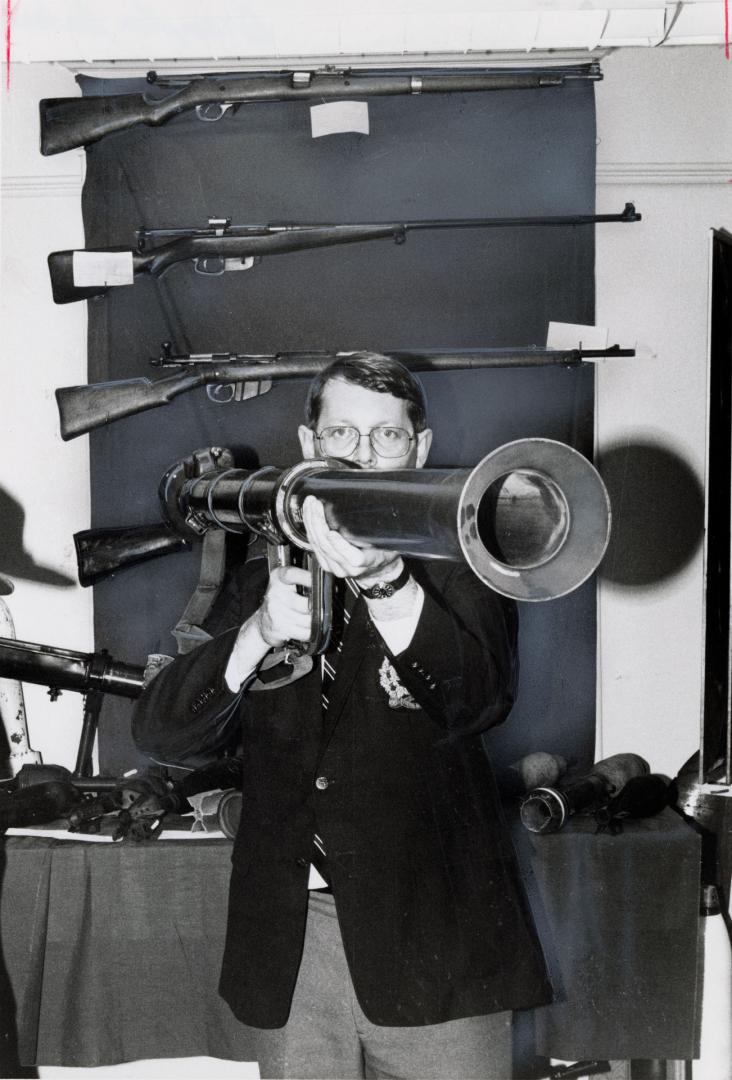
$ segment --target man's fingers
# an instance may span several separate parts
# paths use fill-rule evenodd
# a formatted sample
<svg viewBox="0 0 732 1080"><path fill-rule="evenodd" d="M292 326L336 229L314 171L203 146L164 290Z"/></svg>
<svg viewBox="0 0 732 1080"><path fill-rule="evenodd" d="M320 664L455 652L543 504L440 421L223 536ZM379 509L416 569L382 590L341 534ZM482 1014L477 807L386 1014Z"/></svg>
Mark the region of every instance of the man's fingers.
<svg viewBox="0 0 732 1080"><path fill-rule="evenodd" d="M297 594L289 588L287 593L273 596L265 604L262 610L265 632L265 641L284 641L291 639L306 641L310 638L312 627L308 598Z"/></svg>
<svg viewBox="0 0 732 1080"><path fill-rule="evenodd" d="M290 614L286 620L279 621L271 617L265 618L264 633L265 640L271 644L284 642L291 639L299 641L309 641L311 634L311 623L309 617L298 616Z"/></svg>
<svg viewBox="0 0 732 1080"><path fill-rule="evenodd" d="M324 509L320 501L309 495L304 501L302 510L303 516L303 521L309 541L315 546L321 546L329 530L325 517Z"/></svg>
<svg viewBox="0 0 732 1080"><path fill-rule="evenodd" d="M278 567L272 571L271 578L274 582L290 586L303 586L308 587L311 583L311 579L310 572L304 568L292 566Z"/></svg>
<svg viewBox="0 0 732 1080"><path fill-rule="evenodd" d="M307 532L308 538L323 569L340 577L352 576L360 572L364 564L361 551L340 535L337 531L330 528L326 521L323 507L319 500L309 496L303 503L303 519Z"/></svg>
<svg viewBox="0 0 732 1080"><path fill-rule="evenodd" d="M309 597L296 594L292 594L270 603L270 609L274 612L282 612L285 617L307 615L310 610L310 604Z"/></svg>
<svg viewBox="0 0 732 1080"><path fill-rule="evenodd" d="M339 577L344 577L349 576L351 571L349 565L342 560L332 546L327 540L320 541L314 537L311 538L312 549L322 569L326 572L334 574Z"/></svg>
<svg viewBox="0 0 732 1080"><path fill-rule="evenodd" d="M292 639L305 642L309 641L311 633L311 625L309 620L302 622L297 622L293 620L289 627L285 640Z"/></svg>
<svg viewBox="0 0 732 1080"><path fill-rule="evenodd" d="M366 564L368 557L363 550L357 547L348 541L339 533L333 530L329 530L326 541L333 556L341 561L358 570Z"/></svg>
<svg viewBox="0 0 732 1080"><path fill-rule="evenodd" d="M347 540L336 530L329 528L322 503L313 496L308 496L303 503L303 521L306 528L308 537L318 561L323 569L339 577L351 577L357 579L379 573L382 569L391 568L399 558L399 553L378 549L369 544L358 546Z"/></svg>

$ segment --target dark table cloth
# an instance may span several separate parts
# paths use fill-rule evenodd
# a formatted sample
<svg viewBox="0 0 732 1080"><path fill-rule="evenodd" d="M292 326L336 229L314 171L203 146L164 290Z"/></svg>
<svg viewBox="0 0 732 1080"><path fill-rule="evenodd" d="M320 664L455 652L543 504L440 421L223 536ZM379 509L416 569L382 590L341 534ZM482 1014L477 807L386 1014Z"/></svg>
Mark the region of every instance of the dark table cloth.
<svg viewBox="0 0 732 1080"><path fill-rule="evenodd" d="M256 1059L248 1047L244 1029L217 995L217 985L223 945L231 844L225 840L165 841L94 844L72 841L11 837L6 842L6 862L0 909L3 954L17 1010L18 1056L23 1064L90 1066L157 1057L211 1056L244 1061Z"/></svg>
<svg viewBox="0 0 732 1080"><path fill-rule="evenodd" d="M545 836L531 834L516 826L515 841L530 892L530 899L557 996L553 1005L533 1010L537 1054L566 1059L692 1059L695 1051L695 1027L699 989L697 969L701 842L696 832L671 809L651 818L626 823L622 835L598 834L592 817L574 816L562 832Z"/></svg>
<svg viewBox="0 0 732 1080"><path fill-rule="evenodd" d="M5 1016L16 1010L19 1058L23 1064L90 1066L147 1058L203 1055L245 1061L254 1059L245 1032L215 992L223 946L231 844L217 839L89 844L77 841L8 837L0 861L4 867L0 906ZM518 852L529 876L531 898L559 997L554 1005L534 1011L538 1054L566 1058L691 1058L693 1053L696 976L699 839L678 817L668 810L656 818L629 825L621 837L595 836L593 824L576 818L559 835L538 837L517 829Z"/></svg>

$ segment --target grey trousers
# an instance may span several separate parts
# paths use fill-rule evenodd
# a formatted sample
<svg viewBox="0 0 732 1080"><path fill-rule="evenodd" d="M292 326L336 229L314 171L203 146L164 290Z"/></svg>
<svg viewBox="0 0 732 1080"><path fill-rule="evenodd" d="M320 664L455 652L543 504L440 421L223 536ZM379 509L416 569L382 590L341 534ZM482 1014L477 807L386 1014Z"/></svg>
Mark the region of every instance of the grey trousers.
<svg viewBox="0 0 732 1080"><path fill-rule="evenodd" d="M512 1075L511 1032L511 1012L504 1012L420 1027L386 1027L374 1025L367 1019L356 1000L342 944L332 895L311 891L304 950L289 1019L284 1028L268 1030L249 1028L256 1046L261 1078L296 1080L351 1080L355 1078L382 1078L386 1080L510 1080Z"/></svg>

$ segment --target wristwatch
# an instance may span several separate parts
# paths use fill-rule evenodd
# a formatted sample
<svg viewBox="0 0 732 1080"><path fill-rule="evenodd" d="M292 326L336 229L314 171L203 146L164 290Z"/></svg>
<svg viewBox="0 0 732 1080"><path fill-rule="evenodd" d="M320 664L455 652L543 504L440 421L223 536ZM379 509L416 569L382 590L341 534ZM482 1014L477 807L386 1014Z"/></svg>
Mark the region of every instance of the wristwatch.
<svg viewBox="0 0 732 1080"><path fill-rule="evenodd" d="M411 575L408 568L405 564L398 577L390 581L380 581L369 587L358 586L363 596L369 599L383 599L391 597L408 583Z"/></svg>

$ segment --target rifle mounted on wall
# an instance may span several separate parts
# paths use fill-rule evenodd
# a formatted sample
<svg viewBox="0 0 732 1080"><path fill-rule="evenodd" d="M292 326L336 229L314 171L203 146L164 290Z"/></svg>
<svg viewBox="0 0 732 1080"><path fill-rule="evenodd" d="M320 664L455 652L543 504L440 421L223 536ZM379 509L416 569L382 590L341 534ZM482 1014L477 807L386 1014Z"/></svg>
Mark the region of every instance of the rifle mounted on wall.
<svg viewBox="0 0 732 1080"><path fill-rule="evenodd" d="M240 382L261 385L260 393L268 389L271 380L313 377L336 360L354 354L347 352L308 351L269 354L219 353L197 354L173 354L170 343L165 342L160 357L149 360L154 367L178 369L176 374L154 381L144 378L137 378L58 388L55 392L59 413L61 437L66 441L123 418L169 404L180 395L202 386ZM601 350L581 349L546 349L535 347L462 350L445 350L385 351L414 372L494 368L553 366L572 367L603 357L632 357L636 351L615 345Z"/></svg>
<svg viewBox="0 0 732 1080"><path fill-rule="evenodd" d="M54 302L62 304L104 295L108 288L134 284L135 279L142 276L158 278L179 262L191 260L197 273L218 276L227 271L249 269L259 257L389 238L399 245L404 244L409 232L475 229L506 227L580 226L611 222L634 222L642 220L633 203L626 203L621 214L444 219L341 224L306 224L282 223L232 225L230 218L211 218L205 228L138 228L135 248L117 247L52 252L48 257Z"/></svg>
<svg viewBox="0 0 732 1080"><path fill-rule="evenodd" d="M48 156L93 143L112 133L124 131L141 124L158 127L177 115L194 109L201 121L216 121L245 103L307 100L324 101L344 98L503 90L561 87L567 79L586 78L597 80L602 78L598 64L593 64L545 70L461 71L418 70L407 73L321 69L258 74L242 76L207 75L173 79L158 77L155 71L148 72L147 80L152 86L173 87L172 92L161 98L150 98L144 93L44 99L40 102L41 154Z"/></svg>

